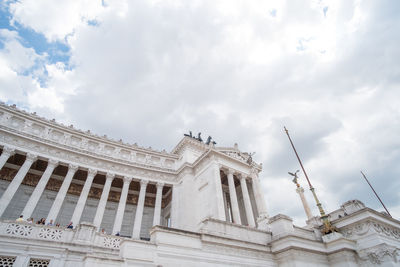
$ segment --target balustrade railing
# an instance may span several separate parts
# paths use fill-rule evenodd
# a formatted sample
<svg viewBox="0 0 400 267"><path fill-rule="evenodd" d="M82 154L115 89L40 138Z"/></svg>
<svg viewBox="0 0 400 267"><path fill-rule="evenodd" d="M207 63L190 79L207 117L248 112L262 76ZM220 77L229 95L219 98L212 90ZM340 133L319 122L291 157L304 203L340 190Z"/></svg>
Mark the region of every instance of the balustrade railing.
<svg viewBox="0 0 400 267"><path fill-rule="evenodd" d="M59 242L66 243L79 243L79 240L75 239L77 231L90 231L93 235L89 234L84 236L94 236L91 243L93 246L114 249L119 249L121 241L124 239L123 237L110 235L99 233L95 231L95 227L87 227L83 230L80 229L79 227L75 229L66 229L61 227L40 225L34 224L29 224L25 222L0 221L0 236L11 237L35 240L39 240Z"/></svg>

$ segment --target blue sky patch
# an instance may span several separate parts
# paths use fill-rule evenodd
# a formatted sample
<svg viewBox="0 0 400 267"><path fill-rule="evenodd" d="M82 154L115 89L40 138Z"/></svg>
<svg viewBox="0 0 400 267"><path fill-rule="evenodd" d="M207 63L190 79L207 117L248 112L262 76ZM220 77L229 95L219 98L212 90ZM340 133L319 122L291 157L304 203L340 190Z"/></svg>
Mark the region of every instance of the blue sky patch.
<svg viewBox="0 0 400 267"><path fill-rule="evenodd" d="M17 31L20 38L20 43L25 47L29 48L33 48L37 54L42 54L46 53L48 55L47 59L49 63L53 64L57 62L63 62L67 67L69 62L70 54L70 50L69 46L63 43L58 41L52 42L48 42L44 35L40 33L36 32L28 27L25 27L19 23L14 21L13 25L10 22L12 18L12 15L9 11L8 6L2 5L0 8L0 29L7 29L11 31ZM4 43L0 39L0 49L4 48Z"/></svg>

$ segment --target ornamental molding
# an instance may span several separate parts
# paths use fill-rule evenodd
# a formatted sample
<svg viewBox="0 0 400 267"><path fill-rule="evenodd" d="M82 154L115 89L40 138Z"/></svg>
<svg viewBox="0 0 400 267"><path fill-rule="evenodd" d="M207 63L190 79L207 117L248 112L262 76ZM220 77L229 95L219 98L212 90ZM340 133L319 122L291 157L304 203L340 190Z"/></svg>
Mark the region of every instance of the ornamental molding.
<svg viewBox="0 0 400 267"><path fill-rule="evenodd" d="M246 152L242 152L236 149L228 149L224 148L226 149L217 149L217 151L226 155L230 157L231 158L241 161L243 163L244 163L249 166L259 170L259 172L262 168L262 164L258 164L255 162L253 160L250 154Z"/></svg>
<svg viewBox="0 0 400 267"><path fill-rule="evenodd" d="M395 247L387 245L388 244L381 244L374 247L358 251L358 254L362 261L368 261L376 265L379 265L385 262L398 263L399 259L400 261L399 254L399 249Z"/></svg>
<svg viewBox="0 0 400 267"><path fill-rule="evenodd" d="M15 115L13 124L21 124L25 118L30 121L23 128L29 128L30 126L34 126L31 132L39 132L44 129L48 130L51 128L65 132L65 134L70 136L75 135L83 136L87 137L86 142L93 140L100 142L106 142L109 144L117 146L123 148L133 149L137 151L154 154L161 155L165 155L169 157L176 158L176 155L171 154L164 150L160 151L155 150L150 147L148 148L141 147L136 144L124 143L121 139L117 141L109 138L105 135L101 136L93 133L89 130L85 132L79 129L75 129L73 125L67 126L61 123L57 123L55 119L50 120L46 118L38 116L35 112L29 113L24 110L20 109L15 105L8 105L0 101L0 123L3 123L13 115Z"/></svg>
<svg viewBox="0 0 400 267"><path fill-rule="evenodd" d="M90 155L83 155L77 152L53 146L34 140L25 138L17 135L2 131L0 125L0 145L7 146L14 146L15 148L25 152L33 151L40 156L47 158L57 159L61 162L71 165L71 164L85 168L92 169L105 173L112 172L121 176L128 176L143 179L162 180L166 182L176 182L178 178L176 174L171 170L164 170L160 168L149 168L149 166L142 167L134 166L138 164L133 164L120 160L117 162L112 159L102 158Z"/></svg>
<svg viewBox="0 0 400 267"><path fill-rule="evenodd" d="M207 150L213 147L212 143L208 145L193 138L185 136L175 147L171 152L171 154L179 155L180 156L184 150L184 148L189 147L193 150L197 152L202 153Z"/></svg>
<svg viewBox="0 0 400 267"><path fill-rule="evenodd" d="M85 133L82 131L69 127L64 126L37 116L0 103L0 128L8 132L13 132L23 136L29 139L33 139L60 147L76 151L81 153L111 158L118 160L122 160L143 165L148 165L159 168L169 170L175 169L175 163L178 158L177 155L167 153L165 150L161 152L150 149L141 148L136 145L130 145Z"/></svg>
<svg viewBox="0 0 400 267"><path fill-rule="evenodd" d="M362 236L372 233L376 233L388 237L395 239L400 240L400 229L386 224L371 220L367 220L360 223L346 227L341 228L340 230L344 237L351 239L357 239Z"/></svg>

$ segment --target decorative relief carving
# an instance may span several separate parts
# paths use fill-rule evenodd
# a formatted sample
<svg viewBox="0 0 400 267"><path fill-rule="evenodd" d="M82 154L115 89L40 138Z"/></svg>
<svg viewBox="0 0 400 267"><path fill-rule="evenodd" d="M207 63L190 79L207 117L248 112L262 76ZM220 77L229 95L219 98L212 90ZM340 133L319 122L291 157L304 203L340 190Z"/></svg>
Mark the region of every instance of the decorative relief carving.
<svg viewBox="0 0 400 267"><path fill-rule="evenodd" d="M120 247L121 238L109 236L104 236L102 245L107 248L119 249Z"/></svg>
<svg viewBox="0 0 400 267"><path fill-rule="evenodd" d="M151 197L147 197L146 196L144 205L147 206L154 207L155 205L155 198Z"/></svg>
<svg viewBox="0 0 400 267"><path fill-rule="evenodd" d="M25 177L22 183L22 184L35 187L38 183L40 179L40 176L38 175L33 174L29 173L25 176Z"/></svg>
<svg viewBox="0 0 400 267"><path fill-rule="evenodd" d="M63 232L63 230L54 228L42 228L39 233L39 237L43 239L48 239L57 241L61 239Z"/></svg>
<svg viewBox="0 0 400 267"><path fill-rule="evenodd" d="M358 252L360 257L363 261L368 261L376 265L380 265L386 261L393 262L398 262L399 253L399 249L395 247L384 244L382 244L377 246L363 250L362 250Z"/></svg>
<svg viewBox="0 0 400 267"><path fill-rule="evenodd" d="M0 179L8 181L11 181L15 176L17 172L17 170L12 169L5 167L3 167L0 172Z"/></svg>
<svg viewBox="0 0 400 267"><path fill-rule="evenodd" d="M123 175L125 174L146 177L153 177L171 181L175 181L179 179L171 168L174 168L175 159L167 158L144 152L137 152L133 150L123 149L119 147L115 147L114 153L107 157L101 150L102 147L104 151L105 144L97 143L100 151L90 151L90 140L84 150L80 145L85 138L55 129L51 128L51 126L35 122L39 128L46 130L46 134L42 133L38 135L31 132L30 127L16 130L6 127L7 124L0 125L5 130L4 134L0 136L0 140L15 146L23 150L38 151L43 155L56 158L65 162L71 161L78 162L83 165L88 165L94 168L104 170L106 165L110 165L108 169ZM101 159L95 159L86 155L95 155L99 153L103 155ZM142 163L137 162L135 154L143 156ZM9 122L11 116L7 112L2 118ZM27 120L23 120L23 126L27 125L34 121ZM73 146L67 145L74 142L81 142L77 146ZM106 160L118 160L119 163L111 163ZM23 136L16 136L12 133L17 133ZM126 166L133 163L136 166ZM127 155L125 160L123 154ZM140 168L150 168L148 170ZM67 146L68 150L64 150ZM80 155L75 153L84 154Z"/></svg>
<svg viewBox="0 0 400 267"><path fill-rule="evenodd" d="M373 221L365 221L365 222L358 224L354 226L341 229L341 230L343 234L346 238L354 238L357 236L361 236L366 234L371 230L372 230L380 234L383 234L389 237L395 238L396 239L400 239L400 231L397 229L393 227L386 225Z"/></svg>
<svg viewBox="0 0 400 267"><path fill-rule="evenodd" d="M89 193L88 197L91 198L100 199L102 191L102 188L97 188L91 187Z"/></svg>
<svg viewBox="0 0 400 267"><path fill-rule="evenodd" d="M84 185L80 185L72 183L71 184L68 190L69 195L70 194L79 196L82 190L83 186Z"/></svg>
<svg viewBox="0 0 400 267"><path fill-rule="evenodd" d="M31 235L33 228L32 226L23 224L13 223L11 223L7 225L6 232L8 235L12 235L19 236L28 237Z"/></svg>
<svg viewBox="0 0 400 267"><path fill-rule="evenodd" d="M383 225L376 222L372 222L372 225L376 232L383 234L387 235L385 236L393 237L397 239L400 239L400 232L398 229L388 226Z"/></svg>
<svg viewBox="0 0 400 267"><path fill-rule="evenodd" d="M111 191L109 192L108 201L120 202L119 201L120 197L120 193L119 192Z"/></svg>
<svg viewBox="0 0 400 267"><path fill-rule="evenodd" d="M131 204L136 205L138 201L138 196L134 195L132 195L128 194L127 199L127 203Z"/></svg>
<svg viewBox="0 0 400 267"><path fill-rule="evenodd" d="M55 141L61 141L63 136L63 133L59 131L53 130L51 130L50 135L50 139L54 140Z"/></svg>
<svg viewBox="0 0 400 267"><path fill-rule="evenodd" d="M9 120L9 125L14 128L19 129L23 127L25 122L25 120L17 117L16 116L12 116Z"/></svg>
<svg viewBox="0 0 400 267"><path fill-rule="evenodd" d="M62 181L54 179L50 179L47 184L46 188L47 190L56 191L58 192L62 184Z"/></svg>

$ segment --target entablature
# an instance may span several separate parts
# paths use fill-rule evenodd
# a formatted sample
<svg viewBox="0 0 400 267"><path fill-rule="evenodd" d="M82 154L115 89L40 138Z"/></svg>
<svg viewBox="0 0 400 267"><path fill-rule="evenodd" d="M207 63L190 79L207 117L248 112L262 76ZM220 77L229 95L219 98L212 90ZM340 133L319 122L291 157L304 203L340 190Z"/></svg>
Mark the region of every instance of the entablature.
<svg viewBox="0 0 400 267"><path fill-rule="evenodd" d="M32 138L29 139L17 133L9 133L0 128L0 145L15 148L16 152L23 154L30 153L34 154L43 159L55 159L60 161L60 165L64 165L73 164L77 165L81 168L91 169L95 169L100 172L106 173L111 172L121 176L135 177L135 178L143 180L157 180L169 183L175 183L177 180L177 176L174 170L163 169L142 164L134 163L124 160L116 160L110 157L99 156L95 154L81 153L75 149L73 150L67 147L61 148L48 143L49 142L44 143Z"/></svg>
<svg viewBox="0 0 400 267"><path fill-rule="evenodd" d="M47 120L38 116L34 113L30 114L24 111L18 109L14 106L10 106L0 103L0 125L1 129L7 132L17 133L26 138L36 140L56 146L60 148L73 150L79 153L90 155L96 155L104 158L128 162L131 164L136 164L153 168L164 169L167 171L176 170L176 162L179 156L168 153L164 150L160 152L155 150L142 148L136 145L124 144L122 140L118 141L110 140L106 136L102 137L90 133L90 131L84 132L80 130L74 129L72 125L68 127L55 122L55 120Z"/></svg>

